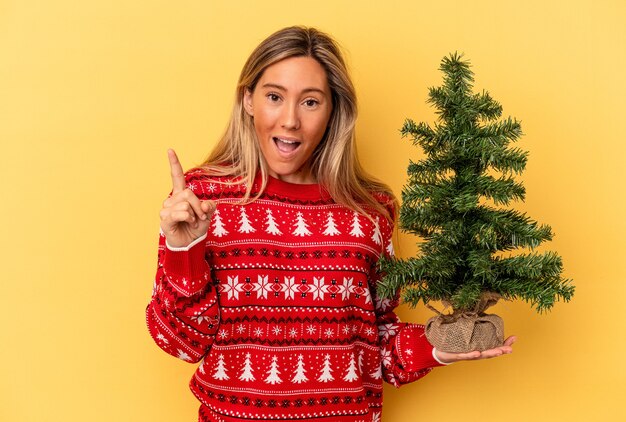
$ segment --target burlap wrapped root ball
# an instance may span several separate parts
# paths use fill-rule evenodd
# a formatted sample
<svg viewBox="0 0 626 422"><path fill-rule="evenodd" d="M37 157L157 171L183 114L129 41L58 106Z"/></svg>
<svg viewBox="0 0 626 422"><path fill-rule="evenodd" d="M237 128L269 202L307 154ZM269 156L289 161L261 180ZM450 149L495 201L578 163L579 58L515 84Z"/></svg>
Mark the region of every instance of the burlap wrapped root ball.
<svg viewBox="0 0 626 422"><path fill-rule="evenodd" d="M477 350L482 351L494 348L503 345L504 339L504 322L498 315L483 313L487 308L495 304L501 298L497 294L488 292L481 295L481 299L474 310L462 312L455 311L451 314L445 315L430 306L427 306L440 314L427 320L425 328L425 333L428 340L438 350L455 353L463 353Z"/></svg>

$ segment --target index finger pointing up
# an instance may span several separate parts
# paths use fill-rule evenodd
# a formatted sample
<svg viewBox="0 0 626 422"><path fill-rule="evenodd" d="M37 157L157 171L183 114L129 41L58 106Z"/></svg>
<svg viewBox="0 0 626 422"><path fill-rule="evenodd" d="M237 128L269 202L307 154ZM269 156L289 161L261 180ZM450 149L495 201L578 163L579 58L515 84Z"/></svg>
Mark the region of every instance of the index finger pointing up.
<svg viewBox="0 0 626 422"><path fill-rule="evenodd" d="M170 164L171 173L173 189L172 194L180 192L184 190L186 186L184 174L182 167L180 163L176 154L173 149L168 149L168 156Z"/></svg>

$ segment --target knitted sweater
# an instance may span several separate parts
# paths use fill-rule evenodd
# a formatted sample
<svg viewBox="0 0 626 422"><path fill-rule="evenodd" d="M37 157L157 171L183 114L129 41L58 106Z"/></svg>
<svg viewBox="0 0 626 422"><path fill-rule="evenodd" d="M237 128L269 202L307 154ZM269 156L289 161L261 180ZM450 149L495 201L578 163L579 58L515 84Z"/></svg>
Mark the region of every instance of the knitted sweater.
<svg viewBox="0 0 626 422"><path fill-rule="evenodd" d="M202 200L211 199L218 203L208 233L185 248L169 248L162 233L159 240L157 273L151 301L146 310L148 328L156 344L169 354L192 363L201 362L190 383L190 388L201 403L201 420L216 421L266 420L337 421L380 421L384 380L396 386L420 379L440 364L434 359L422 325L401 323L393 311L398 301L382 300L376 296L375 286L380 277L376 264L380 255L393 253L391 241L393 226L382 216L371 210L373 220L335 203L319 185L295 185L270 177L266 188L260 198L246 205L237 204L245 192L243 186L223 184L208 180L197 169L186 173L187 186ZM387 197L379 196L380 203L389 202ZM257 178L253 191L260 185Z"/></svg>

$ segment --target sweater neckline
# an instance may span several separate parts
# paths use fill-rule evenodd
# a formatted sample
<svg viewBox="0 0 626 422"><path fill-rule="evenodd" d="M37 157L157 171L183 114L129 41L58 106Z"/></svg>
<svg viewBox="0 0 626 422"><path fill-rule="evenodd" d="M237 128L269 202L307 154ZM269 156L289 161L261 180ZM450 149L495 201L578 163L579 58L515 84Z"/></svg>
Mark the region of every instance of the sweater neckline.
<svg viewBox="0 0 626 422"><path fill-rule="evenodd" d="M327 190L319 183L307 184L290 183L268 175L267 178L267 184L265 190L265 194L275 195L298 200L326 200L331 199L331 197ZM260 179L261 177L260 173L256 175L258 184L260 187Z"/></svg>

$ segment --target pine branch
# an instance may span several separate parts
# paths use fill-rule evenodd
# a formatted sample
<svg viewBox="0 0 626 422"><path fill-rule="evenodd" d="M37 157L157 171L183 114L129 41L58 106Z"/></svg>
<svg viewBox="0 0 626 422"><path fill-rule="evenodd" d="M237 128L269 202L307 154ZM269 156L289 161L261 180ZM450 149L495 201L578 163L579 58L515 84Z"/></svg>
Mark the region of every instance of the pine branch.
<svg viewBox="0 0 626 422"><path fill-rule="evenodd" d="M474 94L473 100L478 115L482 118L488 121L495 120L501 116L502 112L502 106L490 96L488 92L484 91L480 94Z"/></svg>
<svg viewBox="0 0 626 422"><path fill-rule="evenodd" d="M447 127L436 124L434 129L425 123L421 123L417 124L408 118L404 124L401 133L402 137L410 136L413 144L422 148L429 155L438 152L445 156L449 149L448 145L453 134L449 131Z"/></svg>
<svg viewBox="0 0 626 422"><path fill-rule="evenodd" d="M425 184L436 185L446 180L449 180L446 175L448 169L444 168L441 164L432 160L422 160L416 163L410 160L407 172L409 176L411 184Z"/></svg>
<svg viewBox="0 0 626 422"><path fill-rule="evenodd" d="M452 92L464 96L473 89L473 84L474 78L468 61L462 61L463 54L458 54L456 52L449 57L444 57L440 66L440 70L444 73L444 86Z"/></svg>
<svg viewBox="0 0 626 422"><path fill-rule="evenodd" d="M478 204L478 197L475 193L471 192L462 192L456 194L456 196L450 199L451 207L459 213L464 214L477 208Z"/></svg>
<svg viewBox="0 0 626 422"><path fill-rule="evenodd" d="M468 269L471 274L469 278L470 280L484 289L485 286L490 286L494 281L496 274L494 270L493 261L489 250L482 249L469 251L467 261Z"/></svg>
<svg viewBox="0 0 626 422"><path fill-rule="evenodd" d="M508 205L513 200L525 200L525 189L522 184L517 182L512 177L502 177L496 180L493 176L487 175L483 175L476 177L474 185L477 194L493 200L496 205Z"/></svg>
<svg viewBox="0 0 626 422"><path fill-rule="evenodd" d="M385 275L382 281L378 283L377 289L378 295L382 298L391 299L395 297L396 292L410 284L420 286L424 272L423 261L419 259L413 258L404 260L398 259L392 259L382 256L379 262L379 267L381 271Z"/></svg>
<svg viewBox="0 0 626 422"><path fill-rule="evenodd" d="M562 270L562 264L560 256L553 252L547 252L543 254L533 253L514 256L506 258L494 258L494 265L498 273L508 278L512 277L516 277L520 279L538 279L559 276Z"/></svg>
<svg viewBox="0 0 626 422"><path fill-rule="evenodd" d="M575 291L569 280L561 280L560 275L562 268L560 257L552 253L542 255L527 255L508 258L496 263L496 267L501 274L495 288L504 292L514 298L519 298L529 302L540 312L550 309L559 298L568 302Z"/></svg>
<svg viewBox="0 0 626 422"><path fill-rule="evenodd" d="M498 153L490 155L489 157L480 157L486 166L490 166L496 170L505 173L513 171L518 174L521 174L525 168L527 162L528 152L516 148L512 149L508 149Z"/></svg>
<svg viewBox="0 0 626 422"><path fill-rule="evenodd" d="M553 236L550 226L546 225L539 226L537 222L532 220L524 214L514 210L498 210L485 206L481 206L477 210L475 223L471 225L470 231L477 244L483 247L487 247L494 252L499 250L504 251L522 247L534 249L545 241L551 241Z"/></svg>
<svg viewBox="0 0 626 422"><path fill-rule="evenodd" d="M508 116L505 120L488 124L488 125L478 128L477 135L481 138L491 143L494 147L503 148L507 146L511 142L518 140L523 134L521 130L521 124L516 120Z"/></svg>

